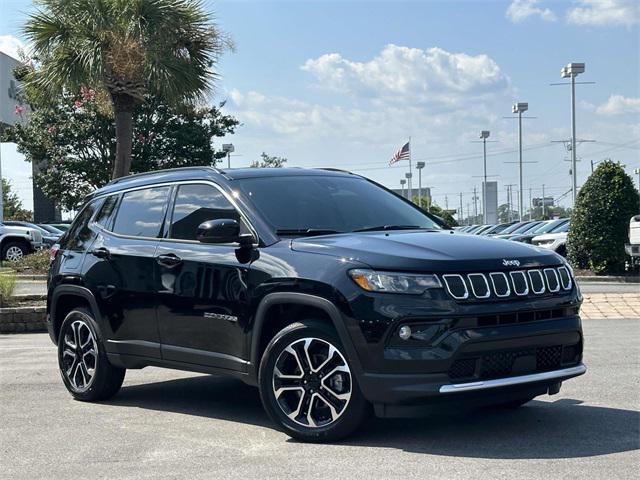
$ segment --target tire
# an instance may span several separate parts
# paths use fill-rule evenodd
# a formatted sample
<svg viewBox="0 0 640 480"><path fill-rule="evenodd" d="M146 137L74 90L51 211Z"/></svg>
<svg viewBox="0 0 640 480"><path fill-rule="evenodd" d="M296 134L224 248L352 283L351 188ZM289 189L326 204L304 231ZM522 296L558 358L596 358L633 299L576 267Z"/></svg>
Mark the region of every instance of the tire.
<svg viewBox="0 0 640 480"><path fill-rule="evenodd" d="M28 248L23 243L14 241L10 241L5 244L2 249L1 256L2 260L11 261L16 261L26 256L29 252Z"/></svg>
<svg viewBox="0 0 640 480"><path fill-rule="evenodd" d="M58 342L58 363L63 382L68 390L75 399L83 401L97 401L109 399L119 391L123 382L126 370L109 364L102 337L97 324L91 313L83 308L78 308L71 311L65 318L61 326Z"/></svg>
<svg viewBox="0 0 640 480"><path fill-rule="evenodd" d="M269 343L262 358L259 373L259 387L263 406L276 425L291 437L306 442L331 442L346 437L357 429L368 415L370 407L361 392L344 350L337 335L333 329L320 322L309 320L289 325L281 330ZM303 368L308 366L311 361L311 369ZM333 408L328 406L331 401Z"/></svg>

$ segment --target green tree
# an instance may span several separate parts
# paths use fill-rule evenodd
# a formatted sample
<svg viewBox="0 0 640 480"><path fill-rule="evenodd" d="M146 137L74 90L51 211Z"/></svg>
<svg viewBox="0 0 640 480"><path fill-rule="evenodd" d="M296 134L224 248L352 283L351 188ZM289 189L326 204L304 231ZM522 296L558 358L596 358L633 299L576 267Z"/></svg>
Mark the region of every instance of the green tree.
<svg viewBox="0 0 640 480"><path fill-rule="evenodd" d="M621 164L607 160L598 165L597 169L592 173L578 193L576 205L571 217L571 224L567 241L568 256L573 265L579 268L589 268L597 274L615 273L623 270L626 257L624 245L628 238L629 219L640 211L640 201L632 180L625 172Z"/></svg>
<svg viewBox="0 0 640 480"><path fill-rule="evenodd" d="M287 160L285 157L271 156L262 151L261 160L252 162L250 167L255 168L276 168L283 167Z"/></svg>
<svg viewBox="0 0 640 480"><path fill-rule="evenodd" d="M104 185L110 180L113 169L116 146L115 129L111 117L101 106L93 91L84 88L79 96L64 92L42 103L36 98L29 98L35 108L26 124L17 124L4 132L4 140L15 142L27 160L41 166L42 170L35 180L45 193L65 209L73 210L77 208L86 194ZM135 107L133 114L135 126L132 144L132 160L131 171L135 173L166 168L201 165L215 165L216 160L224 157L225 153L213 147L213 139L233 133L239 122L233 117L222 113L223 104L217 107L198 108L191 106L174 107L148 96L145 101Z"/></svg>
<svg viewBox="0 0 640 480"><path fill-rule="evenodd" d="M431 201L431 199L427 197L423 197L419 203L418 198L416 195L413 199L414 203L424 210L440 218L451 227L458 226L458 222L453 217L452 213L455 213L455 211L446 210Z"/></svg>
<svg viewBox="0 0 640 480"><path fill-rule="evenodd" d="M3 178L2 179L3 212L5 220L19 220L24 221L31 220L33 215L31 211L25 209L18 195L13 191L11 183L7 179Z"/></svg>
<svg viewBox="0 0 640 480"><path fill-rule="evenodd" d="M116 178L128 174L131 168L134 127L134 114L138 106L151 96L160 98L172 105L193 102L206 93L214 76L212 69L220 54L230 44L216 28L198 0L38 0L38 11L30 15L24 28L25 34L32 46L38 68L32 70L26 79L29 86L44 96L66 90L76 92L83 84L107 95L115 121L116 148L111 177Z"/></svg>

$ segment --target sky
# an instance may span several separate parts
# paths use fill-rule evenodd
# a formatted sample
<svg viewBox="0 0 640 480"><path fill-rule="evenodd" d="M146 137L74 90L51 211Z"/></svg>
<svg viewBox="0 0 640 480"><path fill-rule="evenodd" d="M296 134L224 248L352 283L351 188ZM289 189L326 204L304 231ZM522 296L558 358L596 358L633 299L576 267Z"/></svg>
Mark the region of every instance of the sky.
<svg viewBox="0 0 640 480"><path fill-rule="evenodd" d="M570 138L570 86L549 84L563 82L559 70L569 62L584 62L587 70L577 80L591 83L577 86L577 139L591 141L578 144L578 185L591 173L591 164L609 157L624 164L630 176L640 165L640 4L637 0L511 1L228 1L204 2L220 29L231 35L236 49L225 54L217 67L218 77L209 101L226 102L224 111L234 114L242 123L235 134L217 143L233 142L235 150L231 166L247 166L263 152L288 158L288 166L342 168L364 175L395 189L409 168L406 161L388 167L389 158L411 137L412 162L425 161L422 185L431 187L435 203L457 209L462 194L463 209L473 208L473 188L480 189L483 170L482 145L477 142L480 130L491 131L486 170L498 183L500 204L506 201L506 184L518 184L518 125L511 112L513 102L529 102L528 119L523 120L523 156L524 164L524 202L543 193L563 198L559 203L570 206L570 165L564 144L554 142ZM30 1L3 0L3 14L0 18L0 50L10 54L24 43L20 29L33 5ZM27 207L30 203L28 169L9 144L2 147L3 174L14 182Z"/></svg>

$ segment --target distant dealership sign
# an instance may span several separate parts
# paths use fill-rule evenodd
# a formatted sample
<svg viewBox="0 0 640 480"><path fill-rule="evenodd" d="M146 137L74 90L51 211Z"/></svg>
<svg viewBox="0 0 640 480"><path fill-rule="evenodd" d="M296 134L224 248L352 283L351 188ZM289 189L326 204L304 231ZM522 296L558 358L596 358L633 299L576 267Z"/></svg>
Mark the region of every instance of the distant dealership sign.
<svg viewBox="0 0 640 480"><path fill-rule="evenodd" d="M540 207L544 206L547 207L554 206L554 197L541 197L537 198L533 198L532 201L532 206L535 207Z"/></svg>

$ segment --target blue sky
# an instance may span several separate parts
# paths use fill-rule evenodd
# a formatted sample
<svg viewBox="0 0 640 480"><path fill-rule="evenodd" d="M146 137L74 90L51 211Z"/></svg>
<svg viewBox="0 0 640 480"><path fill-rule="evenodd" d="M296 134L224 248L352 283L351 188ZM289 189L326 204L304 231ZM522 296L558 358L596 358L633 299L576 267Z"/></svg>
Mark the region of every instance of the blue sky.
<svg viewBox="0 0 640 480"><path fill-rule="evenodd" d="M224 55L218 67L220 75L212 100L227 100L227 109L244 123L230 139L236 146L235 166L247 165L263 151L287 157L291 166L326 166L351 169L397 189L407 166L385 167L390 157L411 135L413 159L426 161L424 184L432 187L436 202L457 207L462 192L465 209L482 172L481 145L473 142L481 129L491 129L488 164L489 175L498 175L500 201L504 201L506 184L517 183L517 165L508 162L517 161L517 121L508 119L513 101L529 101L530 115L538 118L524 121L525 161L538 162L525 165L525 202L530 187L539 196L543 182L550 193L558 196L570 189L569 165L562 145L550 142L570 137L570 92L568 86L551 87L549 83L562 81L559 69L570 61L585 62L587 71L578 79L597 83L578 87L577 137L597 142L579 145L579 184L590 173L590 161L611 157L626 164L629 174L640 165L640 5L636 0L517 1L403 1L279 1L222 1L206 3L220 27L232 36L237 49ZM0 48L6 51L20 38L20 27L32 2L5 0L0 25ZM29 204L25 169L7 145L3 149L3 175L15 175L15 182Z"/></svg>

